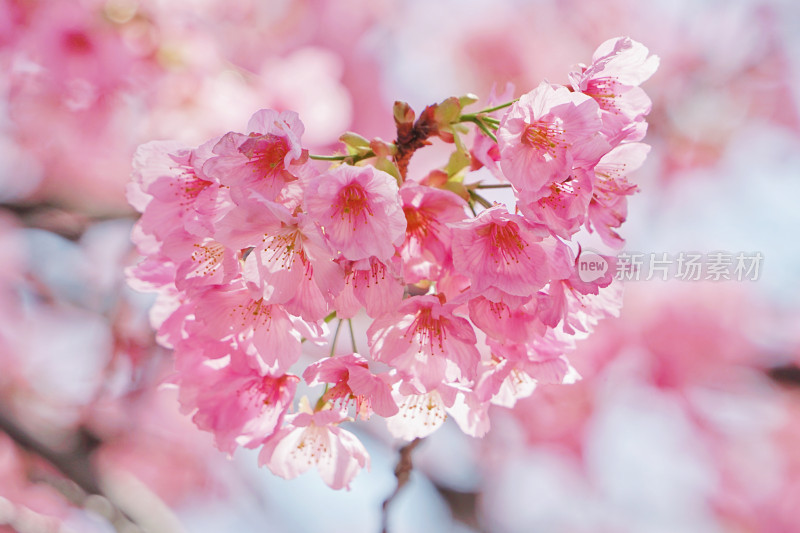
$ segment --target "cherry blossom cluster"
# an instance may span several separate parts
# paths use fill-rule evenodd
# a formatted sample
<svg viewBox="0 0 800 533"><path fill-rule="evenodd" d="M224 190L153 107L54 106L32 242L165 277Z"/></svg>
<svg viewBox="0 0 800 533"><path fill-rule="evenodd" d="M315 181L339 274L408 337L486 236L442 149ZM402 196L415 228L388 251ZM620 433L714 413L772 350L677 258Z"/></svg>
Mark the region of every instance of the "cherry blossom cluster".
<svg viewBox="0 0 800 533"><path fill-rule="evenodd" d="M180 403L198 427L214 434L218 448L232 455L237 447L260 448L259 463L288 479L316 466L323 480L334 489L344 488L370 460L358 438L341 424L375 415L386 418L388 429L396 437L411 440L434 432L448 415L469 435L482 436L488 431L490 405L511 406L541 383L563 383L577 378L565 355L601 318L617 313L619 292L610 272L590 282L581 280L575 267L580 230L596 231L609 246L622 244L616 230L626 218L626 201L636 188L626 177L643 162L649 148L641 143L651 102L639 86L659 65L644 46L625 37L601 44L589 66L580 65L570 74L570 86L545 83L514 100L490 99L489 107L470 114L463 109L477 101L473 95L449 98L417 114L401 101L393 106L398 138L393 143L345 132L342 155L312 156L302 143L304 127L296 112L263 110L254 114L243 132L230 132L192 149L173 142L151 142L137 150L128 200L142 215L132 236L145 259L130 271L133 285L159 294L152 314L160 343L174 350ZM426 173L408 165L412 156L435 137L455 147L446 165ZM303 354L303 343L328 344L331 355L315 361ZM344 322L350 330L353 351L337 354L336 341ZM360 351L351 322L355 316L370 321ZM492 188L514 193L511 203L491 202L485 197ZM320 394L317 400L296 397L299 388Z"/></svg>

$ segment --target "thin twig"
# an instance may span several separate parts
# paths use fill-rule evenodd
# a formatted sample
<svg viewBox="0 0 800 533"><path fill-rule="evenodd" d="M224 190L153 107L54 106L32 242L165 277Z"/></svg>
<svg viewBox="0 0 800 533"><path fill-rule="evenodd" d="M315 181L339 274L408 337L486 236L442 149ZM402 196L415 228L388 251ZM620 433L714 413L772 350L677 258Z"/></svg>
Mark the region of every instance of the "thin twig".
<svg viewBox="0 0 800 533"><path fill-rule="evenodd" d="M394 471L397 482L397 486L390 496L382 503L382 533L388 533L388 511L391 503L401 490L408 482L413 469L413 465L411 455L413 451L423 439L417 438L399 449L399 459Z"/></svg>
<svg viewBox="0 0 800 533"><path fill-rule="evenodd" d="M374 157L377 155L371 150L361 154L347 155L325 155L309 154L309 159L325 161L342 161L350 164L354 164L362 160Z"/></svg>

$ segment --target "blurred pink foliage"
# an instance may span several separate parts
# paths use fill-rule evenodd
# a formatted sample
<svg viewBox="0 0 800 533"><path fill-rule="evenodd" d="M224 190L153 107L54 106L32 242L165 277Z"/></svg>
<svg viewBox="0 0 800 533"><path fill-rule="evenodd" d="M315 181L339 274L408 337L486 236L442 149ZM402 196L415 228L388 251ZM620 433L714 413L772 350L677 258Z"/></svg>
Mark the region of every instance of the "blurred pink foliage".
<svg viewBox="0 0 800 533"><path fill-rule="evenodd" d="M777 237L790 249L793 236L784 231L793 193L791 166L782 177L754 173L750 179L776 199L771 205L750 196L733 208L722 198L737 186L726 163L737 149L760 166L778 162L758 141L796 146L800 132L797 90L797 7L777 0L753 0L721 8L713 2L639 3L629 0L522 3L325 1L257 2L94 0L0 0L0 281L0 414L53 450L91 458L98 476L116 479L129 472L178 512L186 502L239 498L253 490L213 448L212 440L177 411L177 394L156 388L171 370L171 361L154 341L144 309L151 303L122 287L121 271L136 261L128 243L131 220L103 220L132 215L124 197L135 147L148 140L170 138L189 146L240 126L258 108L299 111L307 127L303 140L318 153L328 151L344 129L389 139L394 135L389 108L393 99L406 99L415 107L457 93L489 94L494 86L534 87L542 79L567 84L564 67L590 55L595 45L614 35L629 35L661 57L661 66L645 87L653 103L647 142L654 147L636 178L646 206L628 227L657 226L677 194L681 205L701 205L717 218L731 210L751 226L732 226L727 231ZM443 494L481 493L479 504L455 517L476 530L525 531L529 529L587 531L791 531L799 526L797 365L800 360L796 297L791 277L775 280L790 304L763 290L763 284L704 287L630 283L621 320L602 323L571 360L584 379L570 386L542 386L511 409L493 406L495 426L479 446L449 435L435 436L418 450L410 491L432 479ZM0 519L24 531L19 512L26 508L53 527L108 531L75 519L76 507L50 486L57 471L0 433ZM451 516L408 507L391 520L400 529L416 516L446 530ZM369 452L393 446L384 429L367 426ZM289 515L308 514L299 506L269 511L277 530ZM98 448L79 444L81 431L99 439ZM372 531L376 526L367 516L350 529ZM404 198L404 207L421 208L425 200ZM385 492L385 484L366 480L371 491ZM780 266L773 261L766 272L779 277ZM481 160L489 166L498 156L487 153ZM670 226L677 240L691 237ZM692 236L711 230L693 225ZM422 153L412 166L428 164ZM277 490L264 499L280 500Z"/></svg>

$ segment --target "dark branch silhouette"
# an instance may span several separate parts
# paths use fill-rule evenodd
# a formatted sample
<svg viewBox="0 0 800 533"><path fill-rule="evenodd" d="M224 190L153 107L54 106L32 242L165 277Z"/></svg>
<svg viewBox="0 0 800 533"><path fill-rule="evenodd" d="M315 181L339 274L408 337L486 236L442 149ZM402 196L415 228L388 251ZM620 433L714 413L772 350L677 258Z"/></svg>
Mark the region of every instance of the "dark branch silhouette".
<svg viewBox="0 0 800 533"><path fill-rule="evenodd" d="M58 479L46 479L46 481L56 488L72 503L85 507L92 497L100 497L107 503L108 513L105 517L118 531L137 532L142 530L104 495L91 462L91 455L100 446L101 441L84 428L78 428L74 444L69 450L63 451L53 450L27 433L12 420L0 411L0 432L5 433L21 449L44 460L56 469L70 482L70 486L60 483Z"/></svg>
<svg viewBox="0 0 800 533"><path fill-rule="evenodd" d="M399 459L394 471L397 482L397 486L390 496L382 503L382 529L383 533L388 533L388 513L390 504L409 480L413 467L411 456L413 451L423 439L417 438L399 449Z"/></svg>

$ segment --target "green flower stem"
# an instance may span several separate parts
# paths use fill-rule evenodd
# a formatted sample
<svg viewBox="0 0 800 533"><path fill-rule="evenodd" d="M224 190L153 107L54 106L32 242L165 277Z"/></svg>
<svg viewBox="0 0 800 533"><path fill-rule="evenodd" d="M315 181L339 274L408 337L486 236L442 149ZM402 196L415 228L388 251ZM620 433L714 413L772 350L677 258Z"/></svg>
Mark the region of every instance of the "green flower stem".
<svg viewBox="0 0 800 533"><path fill-rule="evenodd" d="M309 159L324 161L339 161L346 162L350 164L354 164L362 160L374 157L376 154L371 150L362 154L352 155L325 155L309 154Z"/></svg>
<svg viewBox="0 0 800 533"><path fill-rule="evenodd" d="M351 340L353 351L354 353L358 353L357 345L356 344L354 332L353 328L352 319L348 318L347 321L348 321L349 329Z"/></svg>
<svg viewBox="0 0 800 533"><path fill-rule="evenodd" d="M331 349L328 357L332 357L335 355L335 351L338 338L341 328L343 320L339 319L334 335L333 339L331 343ZM315 412L323 408L325 404L324 398L329 389L329 385L330 384L326 383L322 394L317 401L315 405Z"/></svg>
<svg viewBox="0 0 800 533"><path fill-rule="evenodd" d="M333 357L335 353L336 345L342 324L343 320L339 319L334 335L333 340L331 344L331 348L330 352L329 357Z"/></svg>
<svg viewBox="0 0 800 533"><path fill-rule="evenodd" d="M508 102L492 107L483 109L475 114L487 114L498 110L503 109L512 105L518 101L518 99L515 99Z"/></svg>
<svg viewBox="0 0 800 533"><path fill-rule="evenodd" d="M483 116L498 110L503 109L512 105L519 100L515 99L508 102L495 106L488 108L483 109L474 113L464 114L459 117L459 122L473 121L477 118L486 119L488 118L492 122L496 121L499 125L499 120L493 117L487 117Z"/></svg>
<svg viewBox="0 0 800 533"><path fill-rule="evenodd" d="M479 184L474 187L476 189L496 189L509 188L513 186L510 184Z"/></svg>
<svg viewBox="0 0 800 533"><path fill-rule="evenodd" d="M474 117L476 118L471 118L465 121L472 122L477 125L480 130L487 136L492 139L497 144L497 139L493 132L487 126L483 121L481 117ZM497 127L493 125L489 125L492 127Z"/></svg>
<svg viewBox="0 0 800 533"><path fill-rule="evenodd" d="M479 194L472 190L468 190L469 194L471 198L482 206L487 209L488 209L494 206L491 203Z"/></svg>

